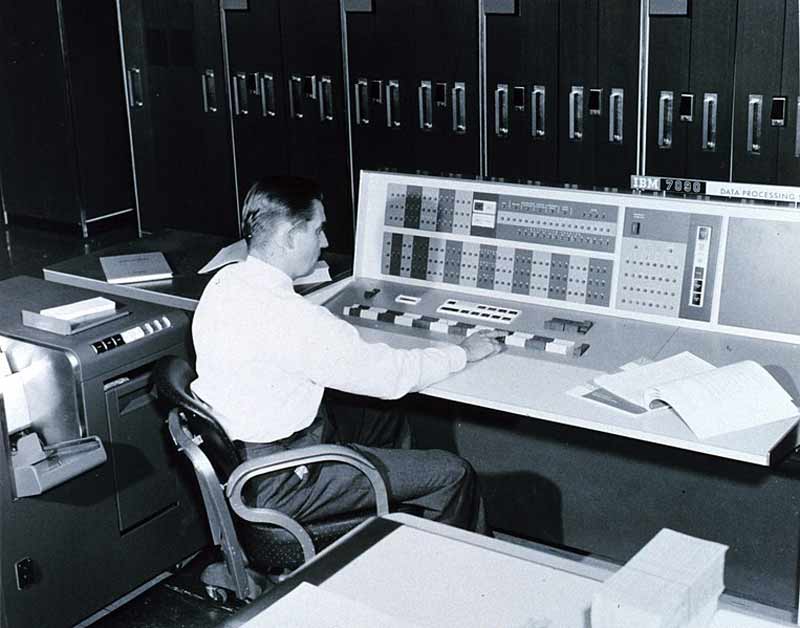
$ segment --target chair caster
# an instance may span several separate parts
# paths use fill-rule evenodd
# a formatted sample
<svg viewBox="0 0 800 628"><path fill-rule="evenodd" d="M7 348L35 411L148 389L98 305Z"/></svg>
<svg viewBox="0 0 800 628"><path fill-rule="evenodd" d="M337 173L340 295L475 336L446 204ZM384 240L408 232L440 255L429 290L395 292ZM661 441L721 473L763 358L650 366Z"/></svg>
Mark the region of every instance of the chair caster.
<svg viewBox="0 0 800 628"><path fill-rule="evenodd" d="M211 600L217 603L222 604L226 604L228 600L228 591L224 588L210 585L206 585L205 588L206 596Z"/></svg>
<svg viewBox="0 0 800 628"><path fill-rule="evenodd" d="M200 578L205 586L205 590L208 597L218 603L226 603L230 598L239 599L234 580L224 562L218 562L207 565L203 571ZM241 601L248 602L253 601L272 586L271 582L262 574L246 566L244 571L247 581L247 593Z"/></svg>

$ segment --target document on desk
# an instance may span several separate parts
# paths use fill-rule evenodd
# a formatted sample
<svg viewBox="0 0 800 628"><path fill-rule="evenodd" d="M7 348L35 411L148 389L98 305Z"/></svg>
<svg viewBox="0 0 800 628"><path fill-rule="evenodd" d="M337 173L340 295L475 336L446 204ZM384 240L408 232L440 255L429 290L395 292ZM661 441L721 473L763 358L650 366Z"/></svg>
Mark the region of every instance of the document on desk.
<svg viewBox="0 0 800 628"><path fill-rule="evenodd" d="M674 356L636 368L595 378L594 384L616 397L643 410L655 408L665 404L673 409L700 440L721 434L745 429L798 416L798 408L780 384L759 364L748 360L718 368L687 351Z"/></svg>
<svg viewBox="0 0 800 628"><path fill-rule="evenodd" d="M251 620L243 624L242 628L265 628L278 626L286 628L418 628L416 625L373 609L364 604L325 590L307 582L303 582Z"/></svg>

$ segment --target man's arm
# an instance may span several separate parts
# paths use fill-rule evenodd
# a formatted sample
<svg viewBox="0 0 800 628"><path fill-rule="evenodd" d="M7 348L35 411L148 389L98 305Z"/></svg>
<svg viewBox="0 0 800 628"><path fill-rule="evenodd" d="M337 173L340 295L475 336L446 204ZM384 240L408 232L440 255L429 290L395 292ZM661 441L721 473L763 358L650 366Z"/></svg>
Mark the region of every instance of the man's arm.
<svg viewBox="0 0 800 628"><path fill-rule="evenodd" d="M409 392L423 389L463 369L466 363L479 360L499 352L503 346L496 340L503 332L479 332L465 339L461 346L448 345L417 349L395 349L383 343L368 343L361 339L356 328L319 306L302 312L303 321L298 321L298 330L309 334L304 344L307 350L301 354L292 355L289 367L299 371L319 385L354 393L389 399L398 398Z"/></svg>

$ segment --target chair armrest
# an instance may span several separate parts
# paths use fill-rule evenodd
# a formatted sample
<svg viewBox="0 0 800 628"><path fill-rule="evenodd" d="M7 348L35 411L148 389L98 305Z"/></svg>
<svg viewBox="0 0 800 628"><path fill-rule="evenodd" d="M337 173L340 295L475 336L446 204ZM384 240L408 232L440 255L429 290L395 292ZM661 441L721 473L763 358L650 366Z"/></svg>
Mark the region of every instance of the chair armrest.
<svg viewBox="0 0 800 628"><path fill-rule="evenodd" d="M247 521L276 525L285 528L296 537L301 544L305 561L313 557L315 553L310 537L300 524L290 517L274 509L250 507L245 504L242 498L244 486L252 479L278 471L306 464L326 462L340 462L354 467L363 473L371 484L375 496L377 516L388 514L388 497L383 479L376 467L365 457L349 448L337 445L316 445L293 450L283 451L249 460L241 464L231 473L226 486L226 494L231 507L238 516Z"/></svg>

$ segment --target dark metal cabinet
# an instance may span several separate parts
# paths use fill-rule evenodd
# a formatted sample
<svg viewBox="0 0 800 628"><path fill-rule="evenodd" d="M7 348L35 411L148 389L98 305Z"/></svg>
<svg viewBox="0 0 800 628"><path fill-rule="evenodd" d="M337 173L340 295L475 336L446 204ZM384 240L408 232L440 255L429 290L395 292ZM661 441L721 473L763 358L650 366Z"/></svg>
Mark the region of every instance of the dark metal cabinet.
<svg viewBox="0 0 800 628"><path fill-rule="evenodd" d="M559 177L563 183L590 187L615 188L628 187L630 174L636 172L638 103L640 3L634 0L610 3L593 0L572 1L562 0L559 18L559 147L558 151Z"/></svg>
<svg viewBox="0 0 800 628"><path fill-rule="evenodd" d="M231 147L230 122L223 56L220 7L217 0L127 0L119 3L128 88L128 95L140 219L143 231L153 231L161 227L173 227L237 237L239 230Z"/></svg>
<svg viewBox="0 0 800 628"><path fill-rule="evenodd" d="M659 176L696 178L714 180L728 180L730 168L730 131L733 102L734 51L736 31L736 4L725 0L710 0L692 4L691 12L686 15L651 16L648 56L648 99L645 173Z"/></svg>
<svg viewBox="0 0 800 628"><path fill-rule="evenodd" d="M4 209L8 216L21 216L80 225L85 233L89 222L123 211L132 211L134 203L120 62L114 3L98 0L60 0L54 3L35 0L7 0L0 5L0 79L5 87L0 104L0 122L4 136L0 159Z"/></svg>
<svg viewBox="0 0 800 628"><path fill-rule="evenodd" d="M780 95L786 98L785 124L778 127L778 162L777 183L782 185L800 186L800 87L797 83L800 79L800 46L798 40L800 28L800 18L797 0L787 0L785 20L782 86Z"/></svg>
<svg viewBox="0 0 800 628"><path fill-rule="evenodd" d="M521 0L517 14L486 14L487 152L487 176L509 181L522 182L558 183L558 109L557 105L559 41L558 30L559 0Z"/></svg>
<svg viewBox="0 0 800 628"><path fill-rule="evenodd" d="M271 174L289 174L314 178L322 187L327 219L326 233L333 251L347 253L353 251L353 214L351 197L339 6L336 0L323 2L271 0L232 5L225 13L226 35L230 72L234 138L239 196L242 203L251 184L259 177Z"/></svg>
<svg viewBox="0 0 800 628"><path fill-rule="evenodd" d="M226 40L230 73L234 140L239 200L241 205L249 188L256 179L267 174L288 174L287 111L284 103L286 91L282 57L279 6L279 0L263 0L249 4L248 10L225 10Z"/></svg>
<svg viewBox="0 0 800 628"><path fill-rule="evenodd" d="M732 180L738 182L763 183L775 183L777 178L778 128L774 116L773 101L784 96L781 90L783 46L787 0L739 0L738 9L736 55L735 100L733 127L733 157Z"/></svg>
<svg viewBox="0 0 800 628"><path fill-rule="evenodd" d="M345 104L339 3L335 0L282 0L280 13L284 64L284 81L288 107L287 137L289 149L289 164L291 174L313 178L319 182L322 188L327 219L326 232L332 252L351 253L354 245L353 208L351 196L346 109Z"/></svg>
<svg viewBox="0 0 800 628"><path fill-rule="evenodd" d="M480 170L480 157L478 7L475 1L467 2L452 0L421 1L374 0L369 11L347 12L347 43L352 104L353 156L355 169L393 169L440 175L477 176Z"/></svg>

